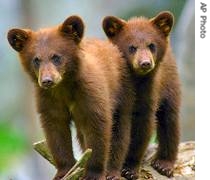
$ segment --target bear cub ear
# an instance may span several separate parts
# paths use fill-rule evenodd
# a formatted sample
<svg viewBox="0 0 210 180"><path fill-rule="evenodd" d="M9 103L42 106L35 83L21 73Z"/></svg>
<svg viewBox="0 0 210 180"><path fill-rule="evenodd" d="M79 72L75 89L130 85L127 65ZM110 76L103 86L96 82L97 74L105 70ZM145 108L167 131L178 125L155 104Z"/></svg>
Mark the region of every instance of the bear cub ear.
<svg viewBox="0 0 210 180"><path fill-rule="evenodd" d="M113 16L108 16L104 18L102 23L103 29L106 34L109 38L111 38L117 35L123 28L126 23L127 22L123 20Z"/></svg>
<svg viewBox="0 0 210 180"><path fill-rule="evenodd" d="M19 52L23 49L29 37L28 32L25 31L21 29L12 29L8 31L7 38L10 44L13 48L14 49Z"/></svg>
<svg viewBox="0 0 210 180"><path fill-rule="evenodd" d="M81 18L80 17L75 15L76 16L71 16L66 19L63 23L60 28L60 30L62 33L64 35L71 38L77 43L79 43L81 40L83 36L84 32L84 24Z"/></svg>
<svg viewBox="0 0 210 180"><path fill-rule="evenodd" d="M174 21L174 19L173 14L167 11L164 11L160 13L155 17L150 20L153 25L155 25L155 27L159 29L164 35L166 37L168 36L172 28Z"/></svg>

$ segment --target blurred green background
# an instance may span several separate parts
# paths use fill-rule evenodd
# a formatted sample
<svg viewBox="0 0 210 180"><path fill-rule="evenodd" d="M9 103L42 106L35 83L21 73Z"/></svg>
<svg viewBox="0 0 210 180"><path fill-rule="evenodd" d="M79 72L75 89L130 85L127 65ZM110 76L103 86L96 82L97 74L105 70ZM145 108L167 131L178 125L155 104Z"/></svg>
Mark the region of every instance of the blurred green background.
<svg viewBox="0 0 210 180"><path fill-rule="evenodd" d="M133 16L145 16L152 17L162 10L169 10L174 13L176 22L172 33L171 40L174 53L177 60L179 70L182 83L183 99L181 117L181 141L194 140L195 131L194 130L194 96L195 54L194 23L195 14L194 9L194 0L128 0L62 0L58 1L46 0L0 0L0 54L1 58L0 75L0 179L27 180L46 180L52 178L56 170L39 156L32 148L32 143L44 138L34 104L33 86L28 77L23 71L18 59L17 53L9 47L6 36L9 29L13 27L38 29L44 27L56 25L62 22L70 15L77 14L82 17L86 25L86 30L85 35L90 37L106 38L101 27L102 18L107 15L113 15L127 19ZM76 156L79 157L79 149L76 143L74 134L73 140L74 142L74 151Z"/></svg>

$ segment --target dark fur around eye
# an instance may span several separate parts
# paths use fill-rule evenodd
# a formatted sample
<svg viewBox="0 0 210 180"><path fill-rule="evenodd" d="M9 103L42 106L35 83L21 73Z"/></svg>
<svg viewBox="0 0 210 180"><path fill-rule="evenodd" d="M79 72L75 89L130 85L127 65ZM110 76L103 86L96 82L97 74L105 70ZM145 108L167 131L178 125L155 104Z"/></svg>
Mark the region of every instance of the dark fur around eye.
<svg viewBox="0 0 210 180"><path fill-rule="evenodd" d="M155 44L151 43L148 45L148 47L153 54L156 50L156 48Z"/></svg>
<svg viewBox="0 0 210 180"><path fill-rule="evenodd" d="M61 65L62 61L61 60L61 56L54 54L51 59L54 65L58 66Z"/></svg>
<svg viewBox="0 0 210 180"><path fill-rule="evenodd" d="M134 54L137 50L138 47L134 46L135 45L130 45L128 49L130 54Z"/></svg>
<svg viewBox="0 0 210 180"><path fill-rule="evenodd" d="M38 57L35 57L32 61L33 64L35 68L39 68L41 61Z"/></svg>

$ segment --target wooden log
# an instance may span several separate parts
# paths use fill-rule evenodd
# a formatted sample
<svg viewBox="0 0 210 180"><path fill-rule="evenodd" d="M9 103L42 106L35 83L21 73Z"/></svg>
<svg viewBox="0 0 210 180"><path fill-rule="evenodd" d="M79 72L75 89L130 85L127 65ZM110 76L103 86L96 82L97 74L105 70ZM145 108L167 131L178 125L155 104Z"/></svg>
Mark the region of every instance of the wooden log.
<svg viewBox="0 0 210 180"><path fill-rule="evenodd" d="M175 166L174 173L174 177L170 178L171 179L176 180L191 180L195 179L195 155L194 153L195 145L194 141L190 141L186 142L180 143L178 157ZM149 147L145 154L141 167L139 170L139 176L141 180L165 180L169 179L165 176L160 175L159 173L150 166L150 164L155 154L157 147L156 143L149 146ZM92 151L89 149L87 149L80 159L69 171L62 180L77 180L84 175L84 168L87 162L91 155ZM45 141L40 141L36 143L34 143L34 149L42 156L52 164L54 165L54 162L49 150L48 149Z"/></svg>

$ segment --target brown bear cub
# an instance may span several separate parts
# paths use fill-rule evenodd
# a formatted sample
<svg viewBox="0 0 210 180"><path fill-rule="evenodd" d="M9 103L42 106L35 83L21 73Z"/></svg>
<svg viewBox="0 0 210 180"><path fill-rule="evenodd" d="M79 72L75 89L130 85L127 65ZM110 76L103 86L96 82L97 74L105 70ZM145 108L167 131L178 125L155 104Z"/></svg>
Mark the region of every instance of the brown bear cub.
<svg viewBox="0 0 210 180"><path fill-rule="evenodd" d="M132 89L129 78L127 64L121 57L119 50L107 41L102 41L91 39L83 40L84 25L82 20L77 16L70 16L60 25L56 27L40 30L35 32L28 29L11 29L8 33L8 40L10 44L19 54L22 65L25 70L30 76L35 85L37 105L38 112L40 113L40 120L46 136L47 143L50 149L56 164L57 173L53 179L61 179L74 164L75 161L72 150L71 134L69 126L72 120L75 122L79 142L83 150L90 147L93 151L92 155L87 165L83 180L105 180L106 178L111 180L120 178L121 171L128 149L131 120L130 122L132 106Z"/></svg>
<svg viewBox="0 0 210 180"><path fill-rule="evenodd" d="M126 22L127 21L112 16L106 17L103 21L103 28L110 41L118 47L127 61L132 72L131 73L136 94L136 100L132 116L131 144L130 145L128 154L121 174L128 179L136 179L139 166L152 134L155 120L157 121L157 136L159 143L157 153L152 165L158 172L169 177L173 175L173 168L177 156L179 140L179 130L180 93L180 85L176 63L172 55L169 39L169 34L173 25L174 18L170 12L162 12L152 19L148 19L144 17L137 18L133 18Z"/></svg>

